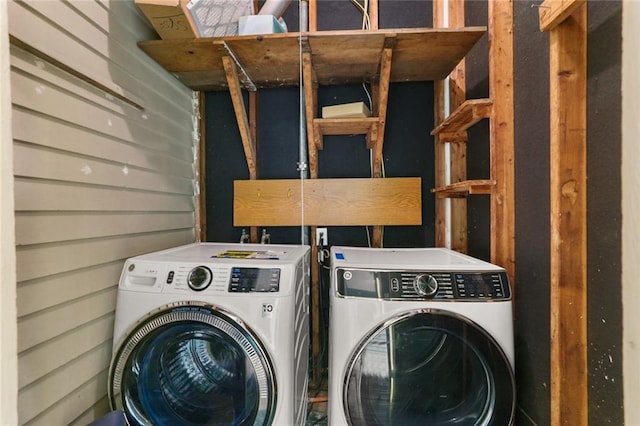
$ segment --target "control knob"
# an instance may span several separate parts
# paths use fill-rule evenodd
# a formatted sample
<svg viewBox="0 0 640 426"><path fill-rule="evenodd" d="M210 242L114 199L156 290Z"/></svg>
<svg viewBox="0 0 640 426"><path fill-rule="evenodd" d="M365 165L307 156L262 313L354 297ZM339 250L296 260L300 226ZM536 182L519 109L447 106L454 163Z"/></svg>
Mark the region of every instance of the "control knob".
<svg viewBox="0 0 640 426"><path fill-rule="evenodd" d="M416 292L419 296L428 297L433 296L437 293L438 289L438 282L432 275L428 274L418 274L414 279L413 285Z"/></svg>
<svg viewBox="0 0 640 426"><path fill-rule="evenodd" d="M187 280L189 287L193 290L197 291L201 291L207 288L211 282L212 278L212 274L210 269L204 266L197 266L190 271L188 275Z"/></svg>

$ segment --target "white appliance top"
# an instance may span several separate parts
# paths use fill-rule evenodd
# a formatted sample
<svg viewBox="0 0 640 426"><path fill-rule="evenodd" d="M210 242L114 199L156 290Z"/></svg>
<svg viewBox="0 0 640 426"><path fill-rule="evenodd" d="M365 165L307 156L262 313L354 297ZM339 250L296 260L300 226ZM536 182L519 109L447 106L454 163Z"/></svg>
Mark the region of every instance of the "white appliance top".
<svg viewBox="0 0 640 426"><path fill-rule="evenodd" d="M501 267L446 248L369 248L334 246L331 250L332 266L337 267L355 267L371 269L414 269L452 271L503 271Z"/></svg>
<svg viewBox="0 0 640 426"><path fill-rule="evenodd" d="M146 254L135 257L129 260L141 261L168 262L184 261L206 263L230 263L240 266L246 261L256 262L256 261L284 263L295 263L309 251L309 246L297 245L253 244L227 243L195 243Z"/></svg>

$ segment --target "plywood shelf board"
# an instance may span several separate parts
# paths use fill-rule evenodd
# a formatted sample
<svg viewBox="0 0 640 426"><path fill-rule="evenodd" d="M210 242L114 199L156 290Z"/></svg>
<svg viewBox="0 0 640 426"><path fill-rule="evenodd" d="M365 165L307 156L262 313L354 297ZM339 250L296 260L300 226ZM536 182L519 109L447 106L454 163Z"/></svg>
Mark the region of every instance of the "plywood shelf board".
<svg viewBox="0 0 640 426"><path fill-rule="evenodd" d="M380 56L385 47L392 46L393 54L390 81L394 82L439 80L447 76L487 30L483 27L465 27L453 29L420 28L368 30L327 31L304 33L300 39L300 33L236 36L217 38L183 39L141 41L138 46L168 71L172 73L186 85L195 90L228 90L221 58L229 54L235 58L256 88L286 87L299 85L300 42L304 42L303 48L311 52L316 82L321 85L338 85L373 81L379 72Z"/></svg>
<svg viewBox="0 0 640 426"><path fill-rule="evenodd" d="M422 225L422 213L421 178L386 178L382 179L364 178L351 179L315 179L243 180L234 182L234 226L296 226L303 225L340 226L373 225Z"/></svg>
<svg viewBox="0 0 640 426"><path fill-rule="evenodd" d="M491 110L493 103L491 99L472 99L464 102L457 108L439 125L430 133L433 135L439 135L446 134L451 135L458 134L465 131L482 119L490 117Z"/></svg>

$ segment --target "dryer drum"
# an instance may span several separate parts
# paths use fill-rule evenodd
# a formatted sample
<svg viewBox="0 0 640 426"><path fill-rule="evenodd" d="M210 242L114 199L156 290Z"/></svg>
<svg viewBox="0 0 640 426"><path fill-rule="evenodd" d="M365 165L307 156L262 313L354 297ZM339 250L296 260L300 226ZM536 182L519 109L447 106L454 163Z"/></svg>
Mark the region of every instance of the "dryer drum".
<svg viewBox="0 0 640 426"><path fill-rule="evenodd" d="M433 310L416 310L393 318L372 331L355 350L349 363L344 381L344 407L347 419L351 425L440 425L505 426L512 423L515 399L515 383L513 371L507 357L493 338L471 321L449 312Z"/></svg>
<svg viewBox="0 0 640 426"><path fill-rule="evenodd" d="M275 396L275 381L271 364L264 349L240 321L214 308L193 302L181 302L185 307L168 306L149 316L130 332L116 354L112 364L110 394L112 407L125 410L130 425L267 425L273 417Z"/></svg>

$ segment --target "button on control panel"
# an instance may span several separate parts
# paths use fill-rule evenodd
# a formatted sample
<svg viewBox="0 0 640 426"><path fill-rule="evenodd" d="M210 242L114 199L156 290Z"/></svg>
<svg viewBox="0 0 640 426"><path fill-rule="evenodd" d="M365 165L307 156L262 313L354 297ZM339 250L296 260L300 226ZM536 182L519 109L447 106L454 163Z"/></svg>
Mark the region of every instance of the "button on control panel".
<svg viewBox="0 0 640 426"><path fill-rule="evenodd" d="M280 268L256 268L232 267L228 288L228 292L279 292Z"/></svg>

